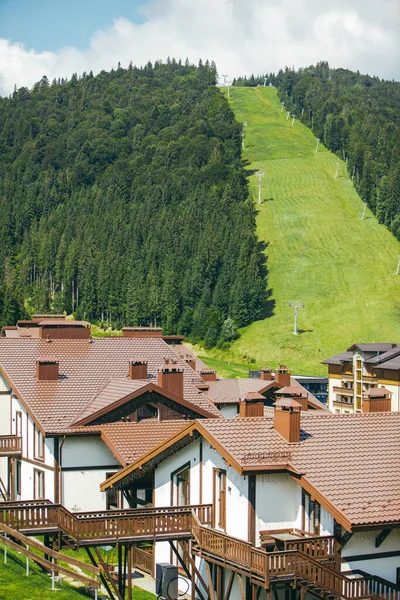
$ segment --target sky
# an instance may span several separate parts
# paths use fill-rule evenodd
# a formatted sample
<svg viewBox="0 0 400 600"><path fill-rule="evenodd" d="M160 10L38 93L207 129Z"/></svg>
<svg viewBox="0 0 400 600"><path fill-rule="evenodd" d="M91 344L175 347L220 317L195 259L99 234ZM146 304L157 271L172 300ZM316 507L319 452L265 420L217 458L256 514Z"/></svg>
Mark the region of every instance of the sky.
<svg viewBox="0 0 400 600"><path fill-rule="evenodd" d="M50 80L61 77L70 78L72 74L91 70L95 73L121 65L126 68L131 60L136 66L173 57L195 63L201 58L216 61L218 73L227 73L230 79L237 76L275 72L286 66L297 68L325 60L333 67L347 68L383 78L400 80L400 0L116 0L0 0L0 95L9 95L15 86L29 88L45 74Z"/></svg>

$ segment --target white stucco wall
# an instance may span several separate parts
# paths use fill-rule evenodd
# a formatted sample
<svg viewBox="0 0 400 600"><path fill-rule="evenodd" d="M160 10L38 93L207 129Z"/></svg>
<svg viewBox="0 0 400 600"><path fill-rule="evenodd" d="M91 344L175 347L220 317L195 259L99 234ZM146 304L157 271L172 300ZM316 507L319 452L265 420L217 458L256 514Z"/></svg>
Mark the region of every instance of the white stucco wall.
<svg viewBox="0 0 400 600"><path fill-rule="evenodd" d="M321 506L320 513L320 535L334 535L334 520L333 516L329 513Z"/></svg>
<svg viewBox="0 0 400 600"><path fill-rule="evenodd" d="M259 534L260 530L273 529L280 529L292 527L301 529L301 487L293 479L289 474L281 474L272 474L258 475L256 481L256 535L257 545L259 542Z"/></svg>
<svg viewBox="0 0 400 600"><path fill-rule="evenodd" d="M378 554L389 552L400 552L400 529L394 529L378 548L375 547L375 540L381 530L354 533L353 535L342 551L343 558L360 555L371 554ZM395 557L377 558L367 560L347 561L342 564L342 571L359 569L384 578L392 582L396 582L396 569L400 567L400 556Z"/></svg>
<svg viewBox="0 0 400 600"><path fill-rule="evenodd" d="M81 511L85 511L106 510L106 493L100 492L100 485L106 478L106 470L98 470L81 470L67 471L62 473L62 502L68 510ZM107 469L107 472L112 472L112 469Z"/></svg>
<svg viewBox="0 0 400 600"><path fill-rule="evenodd" d="M89 467L96 466L100 467L117 466L121 466L99 436L86 435L84 436L71 436L66 438L62 448L62 453L61 457L62 463L62 468L75 467Z"/></svg>

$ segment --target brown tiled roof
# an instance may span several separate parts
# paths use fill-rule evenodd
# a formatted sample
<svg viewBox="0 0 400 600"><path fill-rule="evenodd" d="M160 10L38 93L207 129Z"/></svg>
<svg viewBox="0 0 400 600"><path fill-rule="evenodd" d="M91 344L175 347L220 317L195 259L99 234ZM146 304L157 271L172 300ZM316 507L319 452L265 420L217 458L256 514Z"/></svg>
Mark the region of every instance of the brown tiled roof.
<svg viewBox="0 0 400 600"><path fill-rule="evenodd" d="M77 416L76 421L80 421L91 415L92 415L105 408L108 407L117 401L145 387L148 384L146 380L114 379L110 379L104 387L84 408L81 413Z"/></svg>
<svg viewBox="0 0 400 600"><path fill-rule="evenodd" d="M179 344L175 344L170 346L171 349L175 352L181 357L183 356L181 355L186 355L190 356L194 358L196 362L196 371L199 371L203 369L208 369L208 366L200 359L185 345L181 343Z"/></svg>
<svg viewBox="0 0 400 600"><path fill-rule="evenodd" d="M393 394L389 390L383 387L374 387L362 393L364 396L377 397L382 397Z"/></svg>
<svg viewBox="0 0 400 600"><path fill-rule="evenodd" d="M313 495L342 524L349 530L355 527L382 527L400 523L400 443L400 412L347 414L343 415L315 411L311 414L306 412L301 414L301 430L300 443L290 444L274 429L273 415L261 418L207 419L186 423L180 432L173 432L171 438L148 452L149 461L160 455L169 446L191 439L194 429L219 451L227 462L241 474L277 470L286 470L294 475L301 485ZM115 477L113 483L122 480L147 461L145 453ZM102 483L103 487L111 484Z"/></svg>
<svg viewBox="0 0 400 600"><path fill-rule="evenodd" d="M49 342L39 339L0 338L0 368L10 382L16 393L20 396L45 432L50 433L60 433L68 431L69 426L73 424L78 416L109 382L111 378L123 379L127 377L129 360L136 355L144 357L148 362L148 380L157 383L157 369L163 365L164 358L177 359L184 371L184 396L185 400L219 417L220 413L206 395L198 390L194 385L203 381L161 338L108 337L90 340L53 340ZM35 377L36 361L41 355L51 353L59 362L59 381L36 381Z"/></svg>
<svg viewBox="0 0 400 600"><path fill-rule="evenodd" d="M219 380L215 382L210 382L210 388L207 394L216 405L229 404L237 404L244 399L248 392L264 393L269 390L275 388L279 389L275 381L263 380L255 378L239 378L231 379ZM315 408L326 411L327 407L301 385L295 378L291 377L291 384L290 389L296 390L296 393L306 396L310 405Z"/></svg>
<svg viewBox="0 0 400 600"><path fill-rule="evenodd" d="M247 393L251 392L255 392L259 393L262 390L267 390L275 386L274 382L262 380L254 378L239 378L235 379L229 379L219 380L215 382L210 382L210 388L207 394L213 401L216 405L223 404L237 404L244 399Z"/></svg>
<svg viewBox="0 0 400 600"><path fill-rule="evenodd" d="M121 422L102 425L99 428L101 432L101 437L120 462L124 465L131 463L136 460L156 446L162 443L179 431L189 423L185 420L159 421L151 419L146 419L138 423Z"/></svg>
<svg viewBox="0 0 400 600"><path fill-rule="evenodd" d="M323 360L322 363L323 364L341 365L344 362L348 362L352 361L353 357L353 353L349 351L347 351L338 354L330 358Z"/></svg>
<svg viewBox="0 0 400 600"><path fill-rule="evenodd" d="M245 397L246 402L247 401L260 400L265 400L264 396L257 392L248 392Z"/></svg>
<svg viewBox="0 0 400 600"><path fill-rule="evenodd" d="M276 407L297 408L301 408L302 405L293 398L288 398L284 397L274 402L274 406Z"/></svg>
<svg viewBox="0 0 400 600"><path fill-rule="evenodd" d="M400 522L400 443L400 412L337 415L322 412L311 415L301 413L301 444L288 444L273 430L273 418L241 418L221 421L205 420L200 423L215 439L245 470L251 467L260 469L282 463L280 456L287 454L286 462L315 490L345 516L349 523L355 526ZM272 460L275 452L277 458Z"/></svg>
<svg viewBox="0 0 400 600"><path fill-rule="evenodd" d="M286 395L284 394L293 395L307 395L303 392L306 390L299 385L289 385L291 386L286 386L275 391L274 393L277 394Z"/></svg>

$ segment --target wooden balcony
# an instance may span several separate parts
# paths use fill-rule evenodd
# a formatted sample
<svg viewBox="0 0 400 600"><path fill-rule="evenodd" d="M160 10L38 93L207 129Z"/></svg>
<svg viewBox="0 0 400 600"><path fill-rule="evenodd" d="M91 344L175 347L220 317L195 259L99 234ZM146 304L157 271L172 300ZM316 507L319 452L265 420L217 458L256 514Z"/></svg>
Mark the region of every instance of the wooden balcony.
<svg viewBox="0 0 400 600"><path fill-rule="evenodd" d="M268 530L260 531L260 545L266 549L271 548L278 551L298 550L303 554L325 563L334 565L339 563L339 557L337 551L337 545L334 536L319 536L302 530L294 529L280 529L276 530Z"/></svg>
<svg viewBox="0 0 400 600"><path fill-rule="evenodd" d="M191 554L250 578L252 584L270 591L272 583L281 582L300 586L322 598L330 597L347 600L379 600L389 597L372 590L372 584L364 578L347 577L324 562L336 550L332 536L306 536L304 531L298 540L292 540L294 547L285 551L269 552L252 546L248 543L206 526L212 522L212 506L208 505L139 509L85 513L71 513L61 505L54 505L45 501L41 503L3 503L0 512L0 529L2 523L16 530L22 530L29 535L44 534L55 530L68 535L75 540L77 546L91 546L102 545L106 542L113 544L129 544L144 540L157 541L191 539ZM139 552L135 560L149 570L153 568L152 558ZM400 600L394 595L393 600Z"/></svg>
<svg viewBox="0 0 400 600"><path fill-rule="evenodd" d="M362 375L362 379L363 383L374 384L376 385L378 383L377 376L375 375Z"/></svg>
<svg viewBox="0 0 400 600"><path fill-rule="evenodd" d="M346 374L345 372L341 374L341 378L343 382L353 382L354 380L354 376L352 372L347 372Z"/></svg>
<svg viewBox="0 0 400 600"><path fill-rule="evenodd" d="M333 386L333 392L339 394L353 397L354 395L354 391L356 391L352 388L350 388L343 386Z"/></svg>
<svg viewBox="0 0 400 600"><path fill-rule="evenodd" d="M8 436L0 436L0 456L20 456L22 453L22 437L13 436L12 434Z"/></svg>

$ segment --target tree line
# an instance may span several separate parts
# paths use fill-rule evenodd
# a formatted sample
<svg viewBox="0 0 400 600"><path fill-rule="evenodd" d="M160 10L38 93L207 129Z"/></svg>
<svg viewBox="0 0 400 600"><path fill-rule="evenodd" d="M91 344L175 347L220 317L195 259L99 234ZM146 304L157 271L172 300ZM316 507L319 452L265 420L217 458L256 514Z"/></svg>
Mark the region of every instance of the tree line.
<svg viewBox="0 0 400 600"><path fill-rule="evenodd" d="M277 87L282 101L287 109L309 127L328 148L346 161L349 173L360 196L376 215L379 221L385 225L400 239L400 82L388 81L344 69L332 69L327 62L321 62L314 66L295 70L287 68L277 73L236 79L234 85L254 86L272 83Z"/></svg>
<svg viewBox="0 0 400 600"><path fill-rule="evenodd" d="M216 65L199 61L199 66L169 60L138 68L131 65L94 76L90 73L51 82L45 77L31 88L17 88L9 98L0 98L0 323L9 325L36 312L62 312L117 327L125 325L161 325L167 334L182 333L194 341L203 340L208 348L234 339L237 329L262 316L266 286L262 255L255 235L255 210L249 196L248 185L241 159L241 129L223 95L216 90Z"/></svg>

